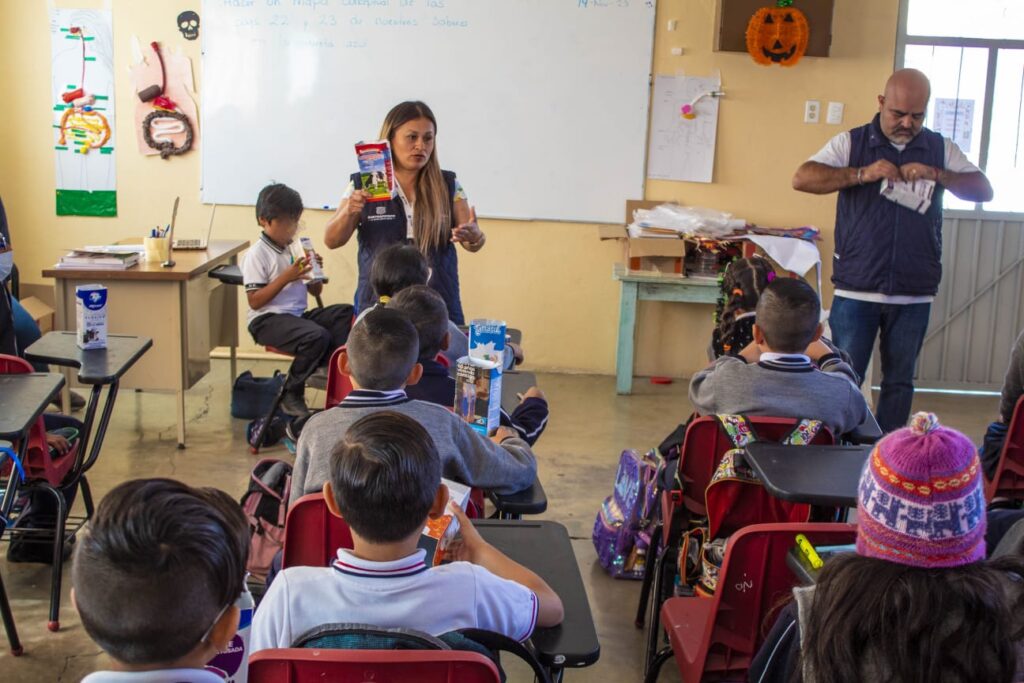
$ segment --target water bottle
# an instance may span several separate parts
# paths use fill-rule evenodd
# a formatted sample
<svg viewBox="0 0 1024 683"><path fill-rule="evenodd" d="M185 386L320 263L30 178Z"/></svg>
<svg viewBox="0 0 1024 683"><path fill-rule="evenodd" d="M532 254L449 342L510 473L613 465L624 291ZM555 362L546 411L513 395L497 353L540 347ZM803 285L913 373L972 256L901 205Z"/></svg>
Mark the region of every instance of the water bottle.
<svg viewBox="0 0 1024 683"><path fill-rule="evenodd" d="M235 603L240 612L240 617L238 631L226 649L220 652L208 662L206 668L224 678L227 683L247 683L247 676L251 626L254 607L254 601L247 585L243 586L243 591Z"/></svg>

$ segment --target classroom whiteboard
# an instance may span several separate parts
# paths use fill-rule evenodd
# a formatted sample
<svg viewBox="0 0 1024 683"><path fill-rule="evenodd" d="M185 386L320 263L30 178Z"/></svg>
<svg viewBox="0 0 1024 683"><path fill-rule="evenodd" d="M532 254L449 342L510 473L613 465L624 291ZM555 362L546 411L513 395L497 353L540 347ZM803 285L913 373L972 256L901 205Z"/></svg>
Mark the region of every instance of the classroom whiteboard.
<svg viewBox="0 0 1024 683"><path fill-rule="evenodd" d="M624 199L642 196L655 11L654 0L203 0L200 32L202 43L202 200L211 203L252 205L261 186L282 181L298 189L308 208L335 208L355 166L354 142L375 139L387 110L404 99L427 101L438 119L437 151L442 168L455 171L480 215L501 218L620 222Z"/></svg>

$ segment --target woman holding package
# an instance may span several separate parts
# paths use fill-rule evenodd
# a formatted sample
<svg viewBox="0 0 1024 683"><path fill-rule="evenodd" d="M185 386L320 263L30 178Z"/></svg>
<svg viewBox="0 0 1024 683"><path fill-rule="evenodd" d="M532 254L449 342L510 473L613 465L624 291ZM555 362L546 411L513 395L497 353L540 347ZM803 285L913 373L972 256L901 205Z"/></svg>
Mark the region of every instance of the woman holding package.
<svg viewBox="0 0 1024 683"><path fill-rule="evenodd" d="M472 253L484 247L485 238L467 201L465 193L453 172L441 170L435 149L436 119L427 105L415 100L396 105L386 116L379 137L390 142L394 167L395 193L389 201L367 202L369 195L362 187L360 175L354 172L338 208L326 225L325 245L332 249L346 245L354 233L357 237L359 274L355 300L357 312L366 309L376 301L369 280L371 267L376 254L383 248L396 243L405 242L417 245L431 266L432 273L428 284L444 298L451 320L460 325L464 323L459 287L456 243Z"/></svg>

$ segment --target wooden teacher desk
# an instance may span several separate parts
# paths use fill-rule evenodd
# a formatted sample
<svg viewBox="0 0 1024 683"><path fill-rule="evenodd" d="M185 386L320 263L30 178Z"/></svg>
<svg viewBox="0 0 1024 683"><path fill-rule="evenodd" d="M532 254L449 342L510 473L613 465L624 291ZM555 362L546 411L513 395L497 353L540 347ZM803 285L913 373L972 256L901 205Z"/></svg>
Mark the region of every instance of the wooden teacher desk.
<svg viewBox="0 0 1024 683"><path fill-rule="evenodd" d="M102 284L108 288L108 331L112 334L125 334L153 338L153 348L122 378L121 387L176 392L178 447L185 448L185 416L184 393L210 371L210 350L218 346L229 346L231 378L236 374L236 348L238 344L238 312L237 289L207 276L208 272L219 265L236 263L238 254L249 246L249 241L213 240L205 251L174 251L175 267L164 268L158 263L141 263L125 270L48 268L41 274L55 279L56 329L73 330L76 324L75 287L84 284ZM73 371L64 370L67 380L74 380Z"/></svg>

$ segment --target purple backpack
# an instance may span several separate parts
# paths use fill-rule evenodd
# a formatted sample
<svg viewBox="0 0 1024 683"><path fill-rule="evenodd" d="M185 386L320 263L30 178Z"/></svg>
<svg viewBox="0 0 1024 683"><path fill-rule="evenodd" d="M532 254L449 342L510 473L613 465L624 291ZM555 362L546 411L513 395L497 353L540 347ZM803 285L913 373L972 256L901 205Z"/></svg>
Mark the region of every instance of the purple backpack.
<svg viewBox="0 0 1024 683"><path fill-rule="evenodd" d="M664 461L655 449L643 455L634 450L622 451L616 475L613 494L604 501L597 515L592 536L599 562L613 578L642 579L647 550L651 540L650 534L655 524L657 512L657 478Z"/></svg>

